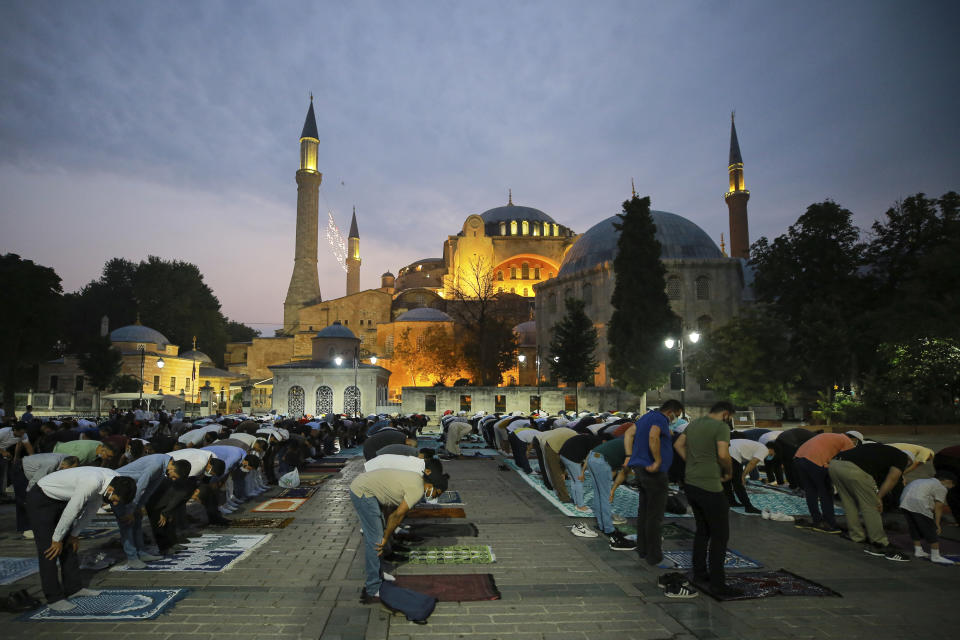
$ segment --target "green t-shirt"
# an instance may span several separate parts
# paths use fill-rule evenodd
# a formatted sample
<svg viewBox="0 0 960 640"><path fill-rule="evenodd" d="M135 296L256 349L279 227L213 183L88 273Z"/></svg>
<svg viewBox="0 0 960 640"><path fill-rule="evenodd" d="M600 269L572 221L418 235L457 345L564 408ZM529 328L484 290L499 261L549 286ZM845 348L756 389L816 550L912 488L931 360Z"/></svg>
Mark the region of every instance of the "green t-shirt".
<svg viewBox="0 0 960 640"><path fill-rule="evenodd" d="M54 448L54 453L62 453L68 456L76 456L79 460L79 465L88 465L92 463L97 459L96 450L102 442L95 440L75 440L65 442L57 443Z"/></svg>
<svg viewBox="0 0 960 640"><path fill-rule="evenodd" d="M613 471L616 472L621 468L626 458L623 438L614 438L594 448L591 452L599 453L604 456Z"/></svg>
<svg viewBox="0 0 960 640"><path fill-rule="evenodd" d="M686 437L686 461L685 482L706 491L719 492L723 490L721 480L722 472L717 453L717 442L730 442L730 430L727 423L705 416L692 421L683 432Z"/></svg>

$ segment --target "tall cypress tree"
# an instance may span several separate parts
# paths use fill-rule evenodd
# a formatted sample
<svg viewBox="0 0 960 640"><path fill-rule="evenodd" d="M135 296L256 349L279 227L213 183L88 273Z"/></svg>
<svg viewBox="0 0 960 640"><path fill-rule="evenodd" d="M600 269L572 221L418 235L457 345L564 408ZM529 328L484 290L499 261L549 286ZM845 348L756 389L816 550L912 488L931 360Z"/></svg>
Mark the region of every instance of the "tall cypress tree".
<svg viewBox="0 0 960 640"><path fill-rule="evenodd" d="M623 213L616 216L621 220L613 225L619 232L617 255L614 260L615 285L611 303L614 309L607 331L609 350L610 373L617 387L638 395L663 384L667 379L676 357L674 352L664 347L663 340L676 330L679 321L670 308L666 292L665 269L661 261L661 245L655 236L656 228L651 215L649 197L639 198L635 196L623 203Z"/></svg>
<svg viewBox="0 0 960 640"><path fill-rule="evenodd" d="M554 375L567 383L592 382L597 365L596 352L598 341L597 330L585 312L585 303L581 300L569 298L565 302L567 311L564 317L552 328L553 337L550 343L549 365Z"/></svg>

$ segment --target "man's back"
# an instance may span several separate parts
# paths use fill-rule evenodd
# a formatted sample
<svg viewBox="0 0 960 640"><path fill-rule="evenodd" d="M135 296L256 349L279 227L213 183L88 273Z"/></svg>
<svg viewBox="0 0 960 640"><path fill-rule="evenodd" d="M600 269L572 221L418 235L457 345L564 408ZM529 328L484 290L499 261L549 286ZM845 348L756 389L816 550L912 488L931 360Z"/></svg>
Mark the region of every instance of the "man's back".
<svg viewBox="0 0 960 640"><path fill-rule="evenodd" d="M706 491L719 492L723 490L721 481L722 473L717 451L717 442L730 442L729 427L723 422L705 415L691 422L684 431L686 452L686 463L685 482Z"/></svg>

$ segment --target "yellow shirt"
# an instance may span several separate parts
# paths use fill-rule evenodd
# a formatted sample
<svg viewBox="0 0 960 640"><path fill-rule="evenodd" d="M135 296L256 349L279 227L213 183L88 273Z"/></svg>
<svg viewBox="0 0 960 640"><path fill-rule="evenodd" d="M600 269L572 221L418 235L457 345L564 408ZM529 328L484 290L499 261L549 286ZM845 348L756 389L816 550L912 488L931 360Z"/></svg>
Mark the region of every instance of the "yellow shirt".
<svg viewBox="0 0 960 640"><path fill-rule="evenodd" d="M918 463L925 463L931 460L935 454L933 450L923 446L907 443L893 443L892 446L910 454L914 457L914 461Z"/></svg>

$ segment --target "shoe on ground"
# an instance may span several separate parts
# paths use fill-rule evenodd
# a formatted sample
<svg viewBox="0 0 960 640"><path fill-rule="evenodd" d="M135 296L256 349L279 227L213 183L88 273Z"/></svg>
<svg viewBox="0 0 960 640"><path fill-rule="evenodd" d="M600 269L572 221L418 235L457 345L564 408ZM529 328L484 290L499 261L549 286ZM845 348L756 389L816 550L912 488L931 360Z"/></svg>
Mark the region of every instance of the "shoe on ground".
<svg viewBox="0 0 960 640"><path fill-rule="evenodd" d="M929 558L930 554L925 551L921 550L919 551L915 551L914 556L914 557L919 558Z"/></svg>
<svg viewBox="0 0 960 640"><path fill-rule="evenodd" d="M34 534L32 530L27 530L22 532L22 537L29 540L33 540L34 538Z"/></svg>
<svg viewBox="0 0 960 640"><path fill-rule="evenodd" d="M869 555L876 557L884 557L893 550L886 546L874 544L871 543L863 548L863 552Z"/></svg>
<svg viewBox="0 0 960 640"><path fill-rule="evenodd" d="M102 591L98 590L86 588L82 588L70 596L71 598L78 597L95 597L101 595Z"/></svg>
<svg viewBox="0 0 960 640"><path fill-rule="evenodd" d="M74 609L78 606L69 600L65 598L49 604L48 605L49 608L55 611L62 612L69 611Z"/></svg>
<svg viewBox="0 0 960 640"><path fill-rule="evenodd" d="M842 530L835 526L824 523L819 523L821 524L811 527L811 530L822 533L837 535L842 534Z"/></svg>
<svg viewBox="0 0 960 640"><path fill-rule="evenodd" d="M368 595L365 589L364 589L361 594L360 600L361 604L375 604L380 603L379 591L373 595Z"/></svg>
<svg viewBox="0 0 960 640"><path fill-rule="evenodd" d="M586 506L576 506L575 509L580 512L585 513L589 512L590 511L590 507Z"/></svg>
<svg viewBox="0 0 960 640"><path fill-rule="evenodd" d="M143 552L138 554L141 561L147 562L161 560L162 556L155 555Z"/></svg>
<svg viewBox="0 0 960 640"><path fill-rule="evenodd" d="M767 520L771 519L771 513L768 509L763 509L761 513L762 520L763 519Z"/></svg>
<svg viewBox="0 0 960 640"><path fill-rule="evenodd" d="M609 549L617 551L634 551L637 547L636 543L626 539L624 535L619 531L615 531L610 537Z"/></svg>
<svg viewBox="0 0 960 640"><path fill-rule="evenodd" d="M688 585L671 583L664 590L664 595L669 598L684 599L694 598L698 596L698 592Z"/></svg>
<svg viewBox="0 0 960 640"><path fill-rule="evenodd" d="M936 557L931 557L931 562L942 565L948 566L957 564L956 562L941 555ZM892 558L887 557L891 560Z"/></svg>
<svg viewBox="0 0 960 640"><path fill-rule="evenodd" d="M773 521L782 522L794 522L795 520L794 516L778 512L770 513L769 519Z"/></svg>
<svg viewBox="0 0 960 640"><path fill-rule="evenodd" d="M571 533L577 537L590 538L594 538L599 537L599 534L595 531L589 528L583 523L577 523L571 527Z"/></svg>
<svg viewBox="0 0 960 640"><path fill-rule="evenodd" d="M906 554L901 551L897 550L893 550L884 555L885 559L896 562L910 562L910 557Z"/></svg>
<svg viewBox="0 0 960 640"><path fill-rule="evenodd" d="M674 584L681 585L690 585L690 583L684 574L677 572L671 572L658 576L656 585L662 589L665 589Z"/></svg>
<svg viewBox="0 0 960 640"><path fill-rule="evenodd" d="M129 558L127 561L125 566L129 569L143 569L147 567L147 564L142 560L138 558Z"/></svg>
<svg viewBox="0 0 960 640"><path fill-rule="evenodd" d="M627 519L622 516L614 513L612 516L612 520L613 524L617 525L618 524L622 525L627 523Z"/></svg>
<svg viewBox="0 0 960 640"><path fill-rule="evenodd" d="M382 571L382 579L387 582L395 582L397 578L393 575L385 571Z"/></svg>

